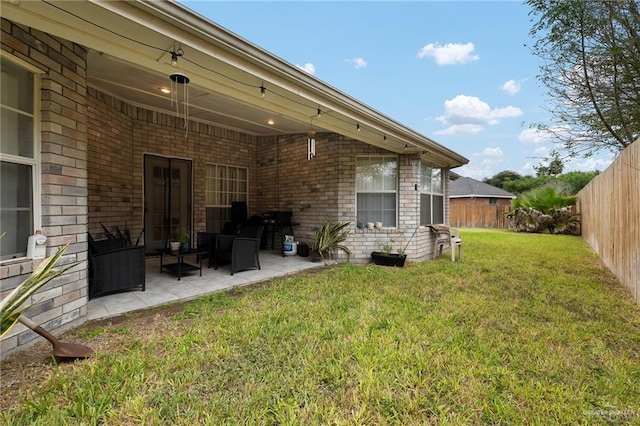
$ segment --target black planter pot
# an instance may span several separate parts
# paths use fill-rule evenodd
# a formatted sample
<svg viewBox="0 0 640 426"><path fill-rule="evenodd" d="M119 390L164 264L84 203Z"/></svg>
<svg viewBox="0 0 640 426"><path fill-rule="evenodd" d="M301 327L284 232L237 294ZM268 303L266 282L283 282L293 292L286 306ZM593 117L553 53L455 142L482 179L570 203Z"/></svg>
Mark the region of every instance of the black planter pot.
<svg viewBox="0 0 640 426"><path fill-rule="evenodd" d="M375 265L390 266L403 267L406 259L406 255L394 254L390 254L379 252L372 252L371 257Z"/></svg>

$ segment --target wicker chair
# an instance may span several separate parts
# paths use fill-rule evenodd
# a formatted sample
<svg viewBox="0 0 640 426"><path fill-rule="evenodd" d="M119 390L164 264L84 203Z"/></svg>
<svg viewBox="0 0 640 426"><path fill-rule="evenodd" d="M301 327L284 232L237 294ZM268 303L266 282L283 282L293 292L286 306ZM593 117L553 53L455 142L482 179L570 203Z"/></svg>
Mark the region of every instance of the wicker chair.
<svg viewBox="0 0 640 426"><path fill-rule="evenodd" d="M105 295L114 292L132 289L139 289L145 292L145 246L125 246L125 240L111 239L95 241L89 234L89 299Z"/></svg>
<svg viewBox="0 0 640 426"><path fill-rule="evenodd" d="M261 269L259 261L259 252L262 234L264 227L260 225L244 225L237 236L223 235L218 235L215 242L215 269L217 269L221 261L231 262L231 275L237 272L253 269Z"/></svg>

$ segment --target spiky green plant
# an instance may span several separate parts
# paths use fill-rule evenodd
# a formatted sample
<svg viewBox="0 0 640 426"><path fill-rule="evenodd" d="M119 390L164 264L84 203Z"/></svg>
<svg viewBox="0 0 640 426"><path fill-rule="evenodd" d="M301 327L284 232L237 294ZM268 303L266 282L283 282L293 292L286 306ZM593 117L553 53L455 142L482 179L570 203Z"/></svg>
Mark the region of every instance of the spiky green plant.
<svg viewBox="0 0 640 426"><path fill-rule="evenodd" d="M76 263L70 264L58 269L53 269L66 250L69 244L59 248L55 254L47 258L40 263L26 280L19 285L5 298L0 303L0 337L7 333L18 320L21 314L31 306L26 303L31 296L52 279L61 275L69 269L76 265Z"/></svg>
<svg viewBox="0 0 640 426"><path fill-rule="evenodd" d="M574 205L577 199L576 195L568 195L560 186L548 185L525 192L519 197L512 201L511 211L506 214L511 219L512 227L518 231L537 232L547 230L551 233L576 233L579 228L579 216L571 212L567 207Z"/></svg>
<svg viewBox="0 0 640 426"><path fill-rule="evenodd" d="M521 207L528 208L532 208L546 214L550 214L555 210L575 204L578 196L572 195L565 195L563 189L553 186L544 186L526 192L512 202L514 208Z"/></svg>
<svg viewBox="0 0 640 426"><path fill-rule="evenodd" d="M350 232L349 226L351 222L339 222L332 224L327 220L325 220L320 228L315 232L314 239L314 243L312 249L318 252L323 262L327 264L329 260L333 260L336 249L340 250L350 256L351 252L349 248L343 244L346 240Z"/></svg>

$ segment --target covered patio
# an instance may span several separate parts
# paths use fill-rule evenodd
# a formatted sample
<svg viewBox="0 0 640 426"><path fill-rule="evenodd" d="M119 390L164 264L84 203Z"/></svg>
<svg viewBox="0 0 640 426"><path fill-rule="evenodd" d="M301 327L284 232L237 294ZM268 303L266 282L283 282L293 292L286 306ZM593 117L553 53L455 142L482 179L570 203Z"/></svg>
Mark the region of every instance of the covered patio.
<svg viewBox="0 0 640 426"><path fill-rule="evenodd" d="M245 271L231 275L229 271L229 265L222 265L216 271L213 267L209 268L203 260L202 276L196 271L184 273L179 281L176 275L166 271L160 272L160 256L146 258L146 291L134 290L110 294L92 299L87 304L87 320L98 320L114 317L130 312L162 306L171 303L188 301L205 295L238 287L253 284L270 279L295 273L304 270L324 266L321 262L311 262L310 257L290 256L282 256L279 250L260 250L260 257L261 269ZM188 260L195 263L195 255L190 255Z"/></svg>
<svg viewBox="0 0 640 426"><path fill-rule="evenodd" d="M132 291L88 301L88 234L96 241L127 230L134 245L144 246L147 255L166 247L174 232L184 231L191 235L192 248L199 232L221 233L231 216L233 202L247 203L246 218L272 212L287 212L297 224L293 232L297 241L309 242L324 221L349 223L351 232L347 241L352 261L369 262L370 253L391 242L414 261L435 258L434 237L426 225L449 222L448 182L451 169L466 164L469 160L173 1L141 1L4 2L2 9L2 61L6 77L25 82L7 98L8 106L28 117L29 128L12 125L16 151L1 154L26 173L2 180L3 192L8 194L21 176L33 205L24 211L24 225L4 239L8 244L0 259L0 277L3 293L16 287L39 263L24 252L29 236L37 230L47 237L47 254L69 243L64 262L78 262L77 267L57 281L28 315L51 331L64 330L85 321L189 298L319 265L307 259L263 253L263 270L231 276L227 270L204 269L202 278L192 275L181 280L161 273L154 257L147 260L146 292ZM19 327L0 343L2 349L14 350L34 338L27 329Z"/></svg>

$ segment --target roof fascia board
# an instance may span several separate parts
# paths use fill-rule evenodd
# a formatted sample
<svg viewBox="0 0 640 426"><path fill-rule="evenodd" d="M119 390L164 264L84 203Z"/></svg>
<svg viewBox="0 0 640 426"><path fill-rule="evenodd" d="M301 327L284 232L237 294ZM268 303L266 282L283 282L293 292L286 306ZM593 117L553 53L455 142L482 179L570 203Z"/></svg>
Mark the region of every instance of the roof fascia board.
<svg viewBox="0 0 640 426"><path fill-rule="evenodd" d="M473 194L470 194L466 195L450 195L450 198L494 198L509 199L513 199L517 198L514 194L513 196L501 195L491 195Z"/></svg>

